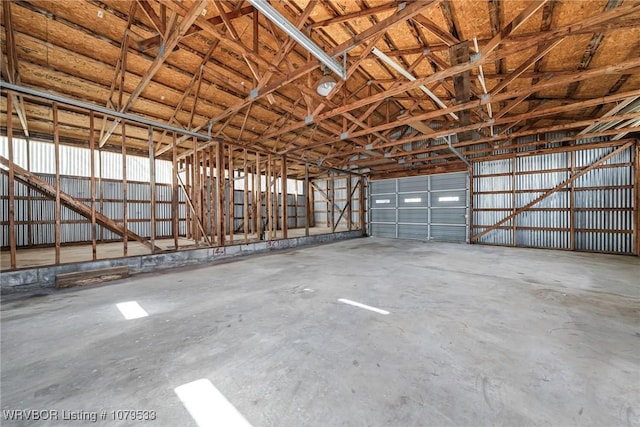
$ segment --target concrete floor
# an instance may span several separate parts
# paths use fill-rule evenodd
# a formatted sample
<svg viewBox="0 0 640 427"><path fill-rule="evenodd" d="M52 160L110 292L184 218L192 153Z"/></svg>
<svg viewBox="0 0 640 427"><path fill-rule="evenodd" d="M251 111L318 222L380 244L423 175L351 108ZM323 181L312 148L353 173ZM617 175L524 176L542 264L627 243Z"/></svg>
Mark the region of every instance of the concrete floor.
<svg viewBox="0 0 640 427"><path fill-rule="evenodd" d="M136 277L102 286L2 302L1 369L2 409L40 409L66 411L98 411L98 422L8 422L4 413L1 425L195 426L194 417L202 420L195 403L174 390L199 380L208 387L198 393L215 425L233 425L219 419L226 404L210 390L217 389L252 426L570 426L640 426L640 259L633 257L366 238L248 258L217 265ZM156 421L113 421L111 410L155 410ZM115 304L135 300L149 316L126 321ZM386 315L338 302L340 297L389 311Z"/></svg>
<svg viewBox="0 0 640 427"><path fill-rule="evenodd" d="M18 248L16 255L17 268L25 268L55 264L55 250L52 246L42 248ZM92 248L90 244L75 244L61 247L61 263L72 263L92 260ZM123 257L123 242L112 242L110 243L98 243L96 249L97 259L106 259ZM145 255L150 254L150 249L137 241L128 241L128 256ZM11 265L10 252L4 249L0 254L0 270L9 270ZM157 239L155 245L164 250L171 250L175 247L173 239ZM197 247L193 239L179 238L178 246L182 249L192 249ZM310 235L327 234L333 232L327 227L311 227L309 231ZM305 228L288 229L288 237L300 237L305 235ZM238 244L245 243L244 234L234 234L233 243ZM249 234L247 238L249 242L257 241L257 234ZM282 232L278 230L275 234L275 239L282 239ZM226 236L227 245L232 244L230 236ZM347 231L343 227L335 231ZM201 245L205 242L201 240Z"/></svg>

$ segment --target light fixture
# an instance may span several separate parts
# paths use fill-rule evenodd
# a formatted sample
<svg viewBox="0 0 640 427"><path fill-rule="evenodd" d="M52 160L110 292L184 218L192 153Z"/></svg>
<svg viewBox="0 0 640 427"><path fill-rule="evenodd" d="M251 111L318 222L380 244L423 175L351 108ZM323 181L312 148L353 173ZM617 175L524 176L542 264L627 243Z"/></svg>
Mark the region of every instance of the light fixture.
<svg viewBox="0 0 640 427"><path fill-rule="evenodd" d="M329 71L323 67L323 77L319 81L317 87L317 93L324 97L328 96L330 92L334 89L337 83L335 79L329 75Z"/></svg>
<svg viewBox="0 0 640 427"><path fill-rule="evenodd" d="M334 58L329 55L281 14L266 0L247 0L251 5L282 30L302 46L327 67L342 79L346 80L346 66L341 66Z"/></svg>

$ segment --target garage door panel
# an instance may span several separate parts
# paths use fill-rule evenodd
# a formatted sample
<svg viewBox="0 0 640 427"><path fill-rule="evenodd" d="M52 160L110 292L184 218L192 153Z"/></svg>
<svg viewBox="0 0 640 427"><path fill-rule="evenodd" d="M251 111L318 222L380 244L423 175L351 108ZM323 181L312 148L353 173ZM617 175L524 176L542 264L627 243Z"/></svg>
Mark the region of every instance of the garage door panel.
<svg viewBox="0 0 640 427"><path fill-rule="evenodd" d="M370 208L370 231L373 236L423 239L458 242L466 242L468 233L467 224L467 186L468 178L466 172L453 173L384 180L371 182Z"/></svg>
<svg viewBox="0 0 640 427"><path fill-rule="evenodd" d="M431 207L466 207L466 190L451 190L447 191L431 192Z"/></svg>
<svg viewBox="0 0 640 427"><path fill-rule="evenodd" d="M404 193L398 195L398 207L427 207L429 202L428 198L430 193L424 192L418 193Z"/></svg>
<svg viewBox="0 0 640 427"><path fill-rule="evenodd" d="M434 223L459 224L464 225L466 222L466 208L442 208L440 209L433 209L431 215L431 222Z"/></svg>
<svg viewBox="0 0 640 427"><path fill-rule="evenodd" d="M398 209L398 221L402 223L416 223L427 224L429 219L429 213L427 209L424 208L420 209Z"/></svg>
<svg viewBox="0 0 640 427"><path fill-rule="evenodd" d="M402 178L398 180L398 192L413 192L428 191L428 177L424 176L418 177Z"/></svg>
<svg viewBox="0 0 640 427"><path fill-rule="evenodd" d="M372 181L370 184L371 190L371 194L375 194L396 193L396 184L395 180L383 180L381 181Z"/></svg>
<svg viewBox="0 0 640 427"><path fill-rule="evenodd" d="M428 239L428 225L404 224L399 224L398 227L398 238L419 239Z"/></svg>
<svg viewBox="0 0 640 427"><path fill-rule="evenodd" d="M371 225L372 235L378 237L396 238L396 228L395 224L380 224L372 223Z"/></svg>
<svg viewBox="0 0 640 427"><path fill-rule="evenodd" d="M371 222L388 222L395 223L396 219L396 209L373 209L371 212Z"/></svg>
<svg viewBox="0 0 640 427"><path fill-rule="evenodd" d="M379 208L396 208L396 194L387 194L385 195L372 195L371 198L372 201L371 206L372 209Z"/></svg>

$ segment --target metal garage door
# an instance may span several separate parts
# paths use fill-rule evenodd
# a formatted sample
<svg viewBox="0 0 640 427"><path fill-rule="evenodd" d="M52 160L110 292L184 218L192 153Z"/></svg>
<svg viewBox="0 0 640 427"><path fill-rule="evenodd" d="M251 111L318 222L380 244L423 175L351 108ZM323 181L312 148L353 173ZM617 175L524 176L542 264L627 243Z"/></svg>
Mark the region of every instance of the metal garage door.
<svg viewBox="0 0 640 427"><path fill-rule="evenodd" d="M467 172L452 173L375 181L370 182L370 210L369 235L382 237L435 240L439 241L466 242L468 234L467 219Z"/></svg>

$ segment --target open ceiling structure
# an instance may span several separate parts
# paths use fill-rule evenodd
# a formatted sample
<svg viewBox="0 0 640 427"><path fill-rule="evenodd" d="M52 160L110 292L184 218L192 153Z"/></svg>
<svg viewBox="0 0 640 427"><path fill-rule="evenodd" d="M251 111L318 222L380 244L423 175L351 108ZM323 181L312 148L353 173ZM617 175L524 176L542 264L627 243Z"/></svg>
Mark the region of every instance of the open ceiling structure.
<svg viewBox="0 0 640 427"><path fill-rule="evenodd" d="M204 134L203 140L180 139L179 155L217 141L276 155L283 155L302 166L290 166L289 174L302 174L306 162L318 173L317 165L383 177L464 169L468 160L493 158L589 140L632 138L640 129L640 2L627 0L560 1L436 0L401 1L379 0L271 0L270 5L345 69L346 79L342 79L247 1L189 0L19 0L2 3L2 81L24 86ZM17 103L14 128L32 136L45 137L53 132L52 105L26 97ZM68 110L60 116L59 135L64 142L87 145L89 127L86 115ZM96 131L101 148L112 149L122 144L120 121L102 120ZM133 150L148 147L148 130L127 125L126 144ZM157 130L153 135L156 156L168 158L172 153L168 135ZM316 85L327 72L338 82L326 98L317 93ZM2 109L6 112L6 96L3 92ZM7 126L4 114L0 126Z"/></svg>

